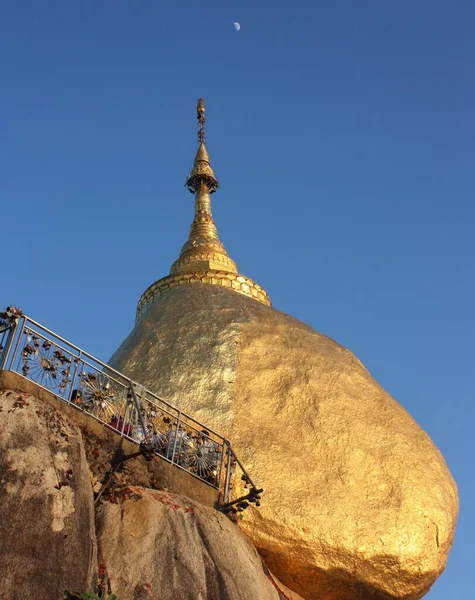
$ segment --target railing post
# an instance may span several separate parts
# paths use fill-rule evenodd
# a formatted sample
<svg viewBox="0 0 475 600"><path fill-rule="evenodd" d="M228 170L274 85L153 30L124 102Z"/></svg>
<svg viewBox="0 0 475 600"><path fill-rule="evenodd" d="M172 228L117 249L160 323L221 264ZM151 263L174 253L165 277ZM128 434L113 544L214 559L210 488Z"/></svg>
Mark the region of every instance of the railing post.
<svg viewBox="0 0 475 600"><path fill-rule="evenodd" d="M141 406L138 400L135 390L133 382L129 379L129 388L132 395L133 400L134 404L143 433L145 439L145 443L148 444L149 442L149 436L148 431L145 426L145 422L142 415ZM143 389L142 391L142 397L143 395Z"/></svg>
<svg viewBox="0 0 475 600"><path fill-rule="evenodd" d="M75 362L74 371L71 380L70 390L69 392L68 403L71 403L73 391L74 389L74 385L77 375L79 369L79 365L81 361L82 353L82 351L79 351L78 356L74 358ZM79 384L77 388L79 391Z"/></svg>
<svg viewBox="0 0 475 600"><path fill-rule="evenodd" d="M8 335L6 340L4 349L0 358L0 370L7 370L9 356L12 348L15 336L18 326L19 320L24 317L20 317L13 320L10 325Z"/></svg>
<svg viewBox="0 0 475 600"><path fill-rule="evenodd" d="M176 423L175 433L174 436L172 454L171 459L171 463L174 464L175 453L176 449L178 435L180 423L181 421L181 411L178 411L178 415Z"/></svg>
<svg viewBox="0 0 475 600"><path fill-rule="evenodd" d="M126 397L125 405L122 420L122 426L120 430L121 437L125 437L124 436L125 427L127 426L127 431L130 435L130 426L129 415L132 416L132 410L133 396L130 390ZM118 422L120 425L120 410L118 414L118 418L119 416Z"/></svg>
<svg viewBox="0 0 475 600"><path fill-rule="evenodd" d="M226 474L224 490L224 503L229 502L229 489L231 473L231 457L232 453L231 448L231 443L227 440L226 442L228 447L227 454Z"/></svg>
<svg viewBox="0 0 475 600"><path fill-rule="evenodd" d="M3 332L6 336L5 345L2 350L2 354L0 357L0 370L4 370L6 366L12 343L12 338L13 340L15 330L13 326L8 327L10 328L4 330Z"/></svg>
<svg viewBox="0 0 475 600"><path fill-rule="evenodd" d="M15 364L18 351L21 344L22 338L25 328L27 321L27 317L24 316L20 318L22 319L21 327L18 327L18 323L15 328L15 332L12 338L11 348L15 347L12 358L11 358L9 367L8 371L9 370L15 371ZM13 342L16 336L16 343ZM5 365L8 366L6 361Z"/></svg>
<svg viewBox="0 0 475 600"><path fill-rule="evenodd" d="M219 473L217 476L217 488L220 489L221 485L222 473L225 460L225 450L226 440L223 438L221 438L221 451L220 456Z"/></svg>

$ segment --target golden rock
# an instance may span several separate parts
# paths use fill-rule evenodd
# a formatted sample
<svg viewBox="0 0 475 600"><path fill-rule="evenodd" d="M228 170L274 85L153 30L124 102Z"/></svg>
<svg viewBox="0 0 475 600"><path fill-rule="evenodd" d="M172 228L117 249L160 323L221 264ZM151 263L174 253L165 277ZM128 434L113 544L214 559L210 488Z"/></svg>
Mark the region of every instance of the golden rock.
<svg viewBox="0 0 475 600"><path fill-rule="evenodd" d="M406 411L379 386L352 353L299 321L270 308L271 300L261 287L240 273L220 240L212 217L210 196L219 186L204 144L204 103L200 98L197 109L199 149L186 184L195 195L195 214L188 239L167 276L150 285L138 303L136 327L112 358L110 364L230 438L256 484L265 489L261 508L249 507L242 525L278 579L307 600L417 600L423 596L443 569L452 543L458 507L457 489L440 453ZM173 281L181 285L170 290Z"/></svg>
<svg viewBox="0 0 475 600"><path fill-rule="evenodd" d="M301 322L234 291L203 284L174 288L146 308L133 331L110 360L113 366L229 437L255 482L264 489L261 508L249 508L241 524L277 578L307 600L416 600L424 595L443 569L451 546L458 509L457 488L439 451L412 418L372 377L359 360L345 348Z"/></svg>

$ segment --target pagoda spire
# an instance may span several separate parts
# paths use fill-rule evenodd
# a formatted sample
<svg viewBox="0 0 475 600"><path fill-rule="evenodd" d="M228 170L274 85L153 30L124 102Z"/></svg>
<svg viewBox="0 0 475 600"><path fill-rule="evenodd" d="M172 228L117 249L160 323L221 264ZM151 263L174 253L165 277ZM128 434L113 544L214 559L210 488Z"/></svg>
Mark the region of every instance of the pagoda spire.
<svg viewBox="0 0 475 600"><path fill-rule="evenodd" d="M238 270L236 265L228 255L223 243L219 239L218 232L212 215L210 194L214 193L219 186L219 182L211 166L209 155L205 146L205 136L204 132L205 116L204 100L200 98L197 103L198 135L198 148L195 158L193 167L186 182L188 189L195 194L195 212L188 239L182 249L179 257L172 266L170 273L174 274L193 270L198 271L219 270L237 274Z"/></svg>
<svg viewBox="0 0 475 600"><path fill-rule="evenodd" d="M185 184L195 196L194 218L190 228L188 239L182 248L178 258L171 267L169 275L155 282L142 294L137 307L137 319L141 318L152 304L157 302L164 295L176 287L191 284L205 284L218 286L249 297L267 306L271 306L270 298L261 286L247 277L239 273L235 262L231 259L219 238L217 228L212 216L210 195L218 189L219 182L214 173L205 144L204 124L206 119L204 101L200 97L197 104L198 132L198 148L192 169Z"/></svg>

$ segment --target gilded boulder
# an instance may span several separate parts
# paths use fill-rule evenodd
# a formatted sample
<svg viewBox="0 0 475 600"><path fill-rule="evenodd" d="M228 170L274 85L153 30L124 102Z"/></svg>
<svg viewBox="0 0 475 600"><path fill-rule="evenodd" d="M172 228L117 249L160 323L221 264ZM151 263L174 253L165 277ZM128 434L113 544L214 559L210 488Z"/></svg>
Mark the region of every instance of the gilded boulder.
<svg viewBox="0 0 475 600"><path fill-rule="evenodd" d="M279 580L307 600L405 599L414 600L422 597L443 570L451 546L458 509L457 488L439 451L406 411L371 376L365 367L350 351L296 319L239 294L215 286L201 284L178 287L163 295L159 302L151 305L110 361L113 366L229 437L255 482L265 490L260 508L248 508L241 525Z"/></svg>

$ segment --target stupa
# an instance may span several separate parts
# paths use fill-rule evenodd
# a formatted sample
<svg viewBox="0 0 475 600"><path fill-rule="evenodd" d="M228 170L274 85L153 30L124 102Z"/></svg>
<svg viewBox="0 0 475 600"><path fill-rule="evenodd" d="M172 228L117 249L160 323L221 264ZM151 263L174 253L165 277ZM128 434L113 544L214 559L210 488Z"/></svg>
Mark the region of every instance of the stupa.
<svg viewBox="0 0 475 600"><path fill-rule="evenodd" d="M193 168L185 184L195 196L195 213L189 237L169 274L146 289L138 304L135 327L110 360L111 365L226 435L264 490L261 508L249 508L240 524L277 577L306 600L416 600L425 595L444 568L452 542L458 510L457 488L440 452L407 412L374 380L361 362L347 349L303 323L271 307L269 296L258 284L240 273L220 241L211 211L210 196L220 186L213 171L204 138L205 107L201 98L198 102L199 144Z"/></svg>
<svg viewBox="0 0 475 600"><path fill-rule="evenodd" d="M191 172L186 182L186 186L195 196L195 214L188 240L182 248L179 258L173 263L169 275L152 284L143 294L138 304L137 319L167 291L181 285L200 282L231 289L270 306L271 302L267 294L257 283L238 273L236 264L228 255L223 243L219 239L217 229L212 216L210 195L218 189L219 183L210 164L210 159L205 146L204 130L205 110L203 99L198 99L197 111L199 125L198 134L199 145Z"/></svg>

